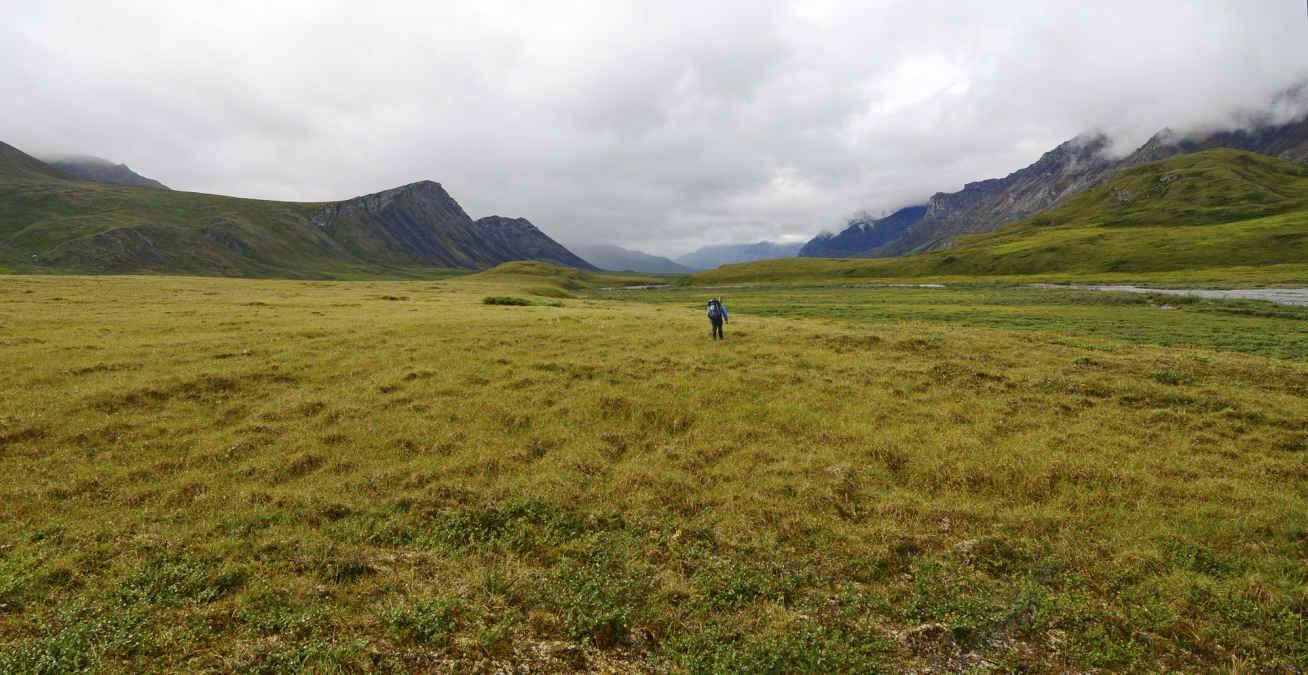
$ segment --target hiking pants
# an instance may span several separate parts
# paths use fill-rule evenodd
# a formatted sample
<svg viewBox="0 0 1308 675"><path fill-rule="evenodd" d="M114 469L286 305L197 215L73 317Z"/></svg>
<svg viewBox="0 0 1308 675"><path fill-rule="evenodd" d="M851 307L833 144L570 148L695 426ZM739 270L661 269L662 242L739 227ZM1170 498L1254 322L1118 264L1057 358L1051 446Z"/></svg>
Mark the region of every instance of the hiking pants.
<svg viewBox="0 0 1308 675"><path fill-rule="evenodd" d="M723 318L710 318L712 327L711 332L712 339L717 339L724 338L723 329Z"/></svg>

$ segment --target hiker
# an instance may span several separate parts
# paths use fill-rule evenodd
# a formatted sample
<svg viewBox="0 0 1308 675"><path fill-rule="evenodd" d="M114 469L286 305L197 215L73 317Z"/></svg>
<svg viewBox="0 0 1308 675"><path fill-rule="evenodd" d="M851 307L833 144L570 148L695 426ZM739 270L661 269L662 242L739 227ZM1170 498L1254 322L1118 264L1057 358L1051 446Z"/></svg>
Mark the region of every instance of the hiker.
<svg viewBox="0 0 1308 675"><path fill-rule="evenodd" d="M724 339L723 328L723 324L728 321L728 316L725 308L722 304L720 298L716 297L708 301L707 315L711 323L711 333L712 339Z"/></svg>

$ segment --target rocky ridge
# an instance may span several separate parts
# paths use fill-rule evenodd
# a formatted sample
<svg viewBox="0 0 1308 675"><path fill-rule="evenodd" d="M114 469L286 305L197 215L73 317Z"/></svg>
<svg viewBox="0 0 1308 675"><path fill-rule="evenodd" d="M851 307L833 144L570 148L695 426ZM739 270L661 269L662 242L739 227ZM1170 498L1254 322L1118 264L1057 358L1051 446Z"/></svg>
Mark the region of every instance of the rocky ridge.
<svg viewBox="0 0 1308 675"><path fill-rule="evenodd" d="M961 191L932 195L919 219L905 225L900 218L892 226L901 233L887 241L868 236L869 224L865 219L854 219L837 235L820 235L809 242L801 255L812 257L889 257L949 247L958 235L992 232L1006 224L1042 212L1081 192L1109 181L1117 170L1204 150L1226 148L1255 152L1308 164L1308 117L1284 124L1266 124L1248 129L1218 131L1195 137L1181 136L1165 128L1126 157L1113 157L1109 152L1110 139L1101 133L1084 135L1062 143L1034 163L1003 178L967 183ZM885 226L875 225L870 229L886 231ZM865 248L856 248L861 241L870 244Z"/></svg>

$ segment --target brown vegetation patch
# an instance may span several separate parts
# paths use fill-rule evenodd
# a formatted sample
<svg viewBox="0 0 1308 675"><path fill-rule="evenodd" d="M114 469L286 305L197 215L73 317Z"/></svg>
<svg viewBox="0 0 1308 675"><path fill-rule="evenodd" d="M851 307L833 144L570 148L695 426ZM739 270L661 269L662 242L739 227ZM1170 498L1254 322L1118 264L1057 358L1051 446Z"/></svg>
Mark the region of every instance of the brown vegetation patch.
<svg viewBox="0 0 1308 675"><path fill-rule="evenodd" d="M817 338L837 353L847 353L857 351L865 351L881 344L883 340L879 335L841 335L829 337Z"/></svg>
<svg viewBox="0 0 1308 675"><path fill-rule="evenodd" d="M327 462L322 456L311 453L305 453L295 457L277 471L275 475L276 483L297 478L321 468Z"/></svg>
<svg viewBox="0 0 1308 675"><path fill-rule="evenodd" d="M48 432L45 427L31 427L0 433L0 449L9 445L28 442L42 439L46 437Z"/></svg>
<svg viewBox="0 0 1308 675"><path fill-rule="evenodd" d="M318 400L304 402L295 409L297 413L305 417L314 417L326 410L328 406L325 402Z"/></svg>
<svg viewBox="0 0 1308 675"><path fill-rule="evenodd" d="M110 490L96 479L78 479L66 487L52 488L45 493L47 497L57 500L87 499L94 500L100 500L108 498L110 494Z"/></svg>
<svg viewBox="0 0 1308 675"><path fill-rule="evenodd" d="M207 487L203 484L195 481L191 481L181 486L170 495L166 502L170 506L184 506L189 505L195 501L198 497L207 491Z"/></svg>
<svg viewBox="0 0 1308 675"><path fill-rule="evenodd" d="M63 372L68 375L78 376L96 373L113 372L136 370L142 369L142 364L138 363L120 363L112 364L100 363L95 365L65 370Z"/></svg>

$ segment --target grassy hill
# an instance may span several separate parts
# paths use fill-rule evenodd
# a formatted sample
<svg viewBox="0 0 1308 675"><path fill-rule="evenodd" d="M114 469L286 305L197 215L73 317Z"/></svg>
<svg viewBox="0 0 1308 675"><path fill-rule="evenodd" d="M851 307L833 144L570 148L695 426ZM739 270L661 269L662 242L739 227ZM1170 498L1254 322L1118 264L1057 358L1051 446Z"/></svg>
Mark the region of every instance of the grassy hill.
<svg viewBox="0 0 1308 675"><path fill-rule="evenodd" d="M341 282L191 278L13 276L0 288L0 540L0 672L43 672L873 672L983 671L1138 672L1297 672L1308 666L1308 494L1305 362L1041 331L1016 332L895 318L873 323L763 317L733 304L727 342L711 343L698 301L684 306L564 299L561 306L489 306L481 300L532 284L589 284L587 274L512 264L486 273L440 281ZM1030 309L1033 322L1061 314L1053 304ZM852 304L871 299L859 289L836 289ZM1195 340L1211 334L1193 314Z"/></svg>
<svg viewBox="0 0 1308 675"><path fill-rule="evenodd" d="M507 242L487 236L437 182L425 181L339 202L299 203L246 199L75 180L11 147L0 145L0 272L176 273L221 276L272 276L288 278L439 277L469 269L484 269L508 260L533 259L540 251L536 238L554 244L535 228Z"/></svg>
<svg viewBox="0 0 1308 675"><path fill-rule="evenodd" d="M473 275L468 279L492 283L504 287L511 287L531 295L560 298L572 297L572 292L587 288L610 287L638 284L661 283L658 279L646 275L634 274L597 273L538 261L516 261L499 265L491 269Z"/></svg>
<svg viewBox="0 0 1308 675"><path fill-rule="evenodd" d="M902 258L869 260L787 259L735 265L693 275L692 283L842 279L864 277L899 278L1028 275L1097 276L1152 276L1200 272L1221 277L1219 270L1238 267L1241 278L1250 277L1249 268L1268 268L1271 277L1308 278L1308 167L1261 155L1233 150L1211 150L1121 171L1107 185L1082 193L1062 207L1006 226L992 233L961 238L956 248Z"/></svg>

